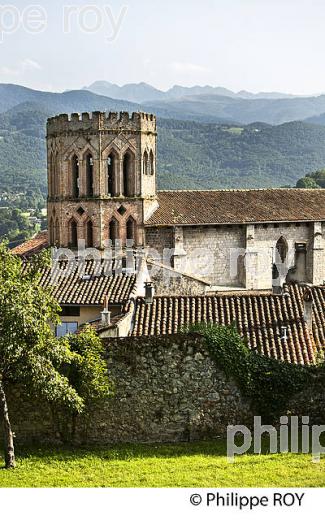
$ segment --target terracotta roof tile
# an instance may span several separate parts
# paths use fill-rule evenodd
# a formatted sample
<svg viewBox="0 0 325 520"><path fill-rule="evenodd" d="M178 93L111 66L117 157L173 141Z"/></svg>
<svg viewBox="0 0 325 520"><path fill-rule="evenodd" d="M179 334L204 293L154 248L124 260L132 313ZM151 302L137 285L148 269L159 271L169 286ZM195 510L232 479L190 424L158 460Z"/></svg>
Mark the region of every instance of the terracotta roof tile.
<svg viewBox="0 0 325 520"><path fill-rule="evenodd" d="M254 294L199 296L157 296L151 305L146 305L143 298L137 298L136 303L134 325L131 335L135 336L166 335L175 334L181 332L184 326L202 322L216 323L222 325L228 325L235 323L240 333L247 341L250 347L257 350L266 355L284 361L303 364L315 363L317 352L322 350L325 345L325 287L312 287L314 305L313 322L313 331L311 335L304 320L304 316L302 296L304 288L297 285L290 285L288 295ZM283 339L282 326L287 327L287 339Z"/></svg>
<svg viewBox="0 0 325 520"><path fill-rule="evenodd" d="M43 249L49 247L48 240L48 233L46 229L45 231L41 231L36 235L30 239L12 249L11 252L20 256L27 257L40 252Z"/></svg>
<svg viewBox="0 0 325 520"><path fill-rule="evenodd" d="M121 271L121 266L116 264L112 265L112 274L108 274L107 270L108 266L107 262L102 261L86 260L84 273L80 273L77 269L73 269L66 276L62 274L67 263L63 261L59 264L60 269L56 269L53 274L50 268L44 268L41 272L41 278L40 282L43 287L53 287L53 295L61 305L102 305L107 295L110 304L119 304L124 303L131 297L136 285L136 275L127 273ZM28 263L25 264L27 269ZM115 270L119 267L119 271Z"/></svg>
<svg viewBox="0 0 325 520"><path fill-rule="evenodd" d="M253 189L247 190L171 191L158 191L158 199L159 207L147 221L145 226L193 225L198 224L239 224L261 222L282 222L320 221L325 220L325 190L319 189Z"/></svg>

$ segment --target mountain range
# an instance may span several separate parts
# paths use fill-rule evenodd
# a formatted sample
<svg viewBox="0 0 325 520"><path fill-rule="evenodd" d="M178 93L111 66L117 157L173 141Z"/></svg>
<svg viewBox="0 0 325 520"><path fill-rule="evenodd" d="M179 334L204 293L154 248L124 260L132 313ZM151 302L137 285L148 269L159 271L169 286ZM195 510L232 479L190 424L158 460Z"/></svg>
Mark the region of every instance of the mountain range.
<svg viewBox="0 0 325 520"><path fill-rule="evenodd" d="M304 122L292 122L274 126L264 123L254 123L249 125L205 123L158 118L158 183L160 189L229 188L266 187L286 185L294 185L299 178L325 165L325 127ZM40 103L25 101L0 114L0 193L21 193L28 207L33 207L32 203L27 204L26 197L34 200L35 195L46 197L46 152L45 133L46 119L51 113Z"/></svg>
<svg viewBox="0 0 325 520"><path fill-rule="evenodd" d="M42 92L17 85L5 84L0 84L0 113L26 102L34 102L49 115L65 112L78 112L99 110L106 111L147 111L155 113L158 117L223 124L250 124L257 121L275 125L297 120L306 120L310 122L318 122L311 119L325 114L325 95L314 97L296 97L276 99L267 98L255 99L246 99L229 95L203 94L194 94L195 89L205 87L193 87L194 91L184 96L138 103L129 100L112 98L85 90L66 91L62 93ZM186 87L179 87L181 90Z"/></svg>
<svg viewBox="0 0 325 520"><path fill-rule="evenodd" d="M175 85L166 91L160 90L144 82L127 84L121 86L105 81L96 81L84 89L100 95L110 97L114 99L124 99L132 102L139 103L154 101L165 101L177 99L189 96L195 96L210 95L225 96L233 98L254 99L272 99L291 98L298 97L291 94L280 93L276 92L265 93L261 92L256 94L243 90L237 93L223 87L201 86L183 87L185 86Z"/></svg>
<svg viewBox="0 0 325 520"><path fill-rule="evenodd" d="M56 93L36 91L18 85L0 84L0 205L6 205L8 200L19 207L34 207L35 201L44 201L46 194L46 166L45 133L46 119L54 114L98 110L130 111L145 110L155 112L158 117L158 181L160 189L270 187L296 184L297 180L309 173L325 167L325 96L307 98L253 99L206 94L185 96L168 101L164 100L138 103L108 97L84 90Z"/></svg>

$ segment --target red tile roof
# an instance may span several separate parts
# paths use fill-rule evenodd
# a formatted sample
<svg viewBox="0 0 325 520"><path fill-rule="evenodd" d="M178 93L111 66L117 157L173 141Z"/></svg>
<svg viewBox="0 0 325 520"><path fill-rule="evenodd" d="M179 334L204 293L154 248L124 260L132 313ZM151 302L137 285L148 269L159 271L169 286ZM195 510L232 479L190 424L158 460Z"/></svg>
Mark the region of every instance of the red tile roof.
<svg viewBox="0 0 325 520"><path fill-rule="evenodd" d="M143 298L137 298L132 336L155 336L180 333L187 325L204 322L225 325L235 323L240 333L247 341L251 348L255 348L262 353L276 359L295 363L306 364L314 363L318 352L325 348L325 287L313 287L312 291L314 303L313 322L313 332L310 332L304 320L303 303L302 299L303 287L296 285L291 285L288 295L243 294L227 296L223 295L207 296L177 296L155 297L152 304L146 304ZM283 339L282 326L287 327L287 338Z"/></svg>
<svg viewBox="0 0 325 520"><path fill-rule="evenodd" d="M77 269L72 269L70 273L65 276L59 268L52 272L51 268L44 268L41 272L41 278L40 282L43 287L53 287L53 295L61 305L102 305L106 295L110 304L122 304L128 301L136 287L136 275L123 272L121 266L119 272L115 271L117 264L112 265L112 274L108 274L108 261L102 261L86 260L84 273L80 273ZM63 261L58 265L62 269L67 263Z"/></svg>
<svg viewBox="0 0 325 520"><path fill-rule="evenodd" d="M45 248L49 247L48 240L48 234L47 230L43 231L40 231L37 235L18 246L12 249L11 252L18 255L26 258L34 254L38 253Z"/></svg>
<svg viewBox="0 0 325 520"><path fill-rule="evenodd" d="M147 221L145 226L162 226L208 224L238 224L264 222L280 222L325 221L325 189L251 189L249 190L166 191L158 191L158 199L159 207Z"/></svg>

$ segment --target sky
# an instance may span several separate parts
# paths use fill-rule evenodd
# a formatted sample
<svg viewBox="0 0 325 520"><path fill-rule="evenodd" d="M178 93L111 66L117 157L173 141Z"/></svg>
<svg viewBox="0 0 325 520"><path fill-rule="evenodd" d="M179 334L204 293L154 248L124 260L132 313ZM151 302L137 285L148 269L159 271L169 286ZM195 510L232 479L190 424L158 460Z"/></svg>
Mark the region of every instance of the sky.
<svg viewBox="0 0 325 520"><path fill-rule="evenodd" d="M38 1L12 0L0 4L0 82L21 84L35 89L57 91L80 88L98 80L104 80L121 85L127 83L147 82L160 89L166 90L175 84L223 86L232 90L275 91L307 95L325 92L325 0L90 0L54 0Z"/></svg>

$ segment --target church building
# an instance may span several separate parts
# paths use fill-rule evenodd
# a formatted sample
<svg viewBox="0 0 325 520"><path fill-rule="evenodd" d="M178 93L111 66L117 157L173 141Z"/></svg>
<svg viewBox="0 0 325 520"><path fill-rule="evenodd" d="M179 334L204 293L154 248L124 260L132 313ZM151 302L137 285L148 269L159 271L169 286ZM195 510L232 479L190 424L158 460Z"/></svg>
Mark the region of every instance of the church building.
<svg viewBox="0 0 325 520"><path fill-rule="evenodd" d="M113 113L95 112L71 115L63 114L49 119L47 125L48 191L48 232L43 232L13 251L25 258L45 247L68 249L76 255L81 246L103 258L109 245L117 245L122 254L131 247L141 268L136 277L122 260L122 269L108 279L94 272L94 263L88 262L86 276L73 275L55 282L55 294L63 310L62 316L63 328L59 333L73 332L86 322L94 323L101 336L131 336L172 334L179 332L184 325L200 321L227 324L235 322L251 346L276 358L303 363L313 362L318 351L325 347L325 324L323 316L325 301L325 190L285 189L177 190L158 191L157 186L157 132L156 116L145 113ZM48 272L42 274L42 284L50 285ZM303 298L306 286L312 291L313 298Z"/></svg>
<svg viewBox="0 0 325 520"><path fill-rule="evenodd" d="M288 281L306 282L317 285L325 280L324 234L325 230L325 190L278 189L238 190L205 190L157 191L157 128L155 115L143 113L95 113L62 115L49 119L47 127L48 177L48 215L49 245L54 246L76 248L80 239L85 241L85 246L103 250L107 239L125 245L126 240L132 240L135 246L142 246L154 252L154 259L170 266L177 271L200 279L216 290L221 287L254 290L269 290ZM278 263L283 265L279 272Z"/></svg>

